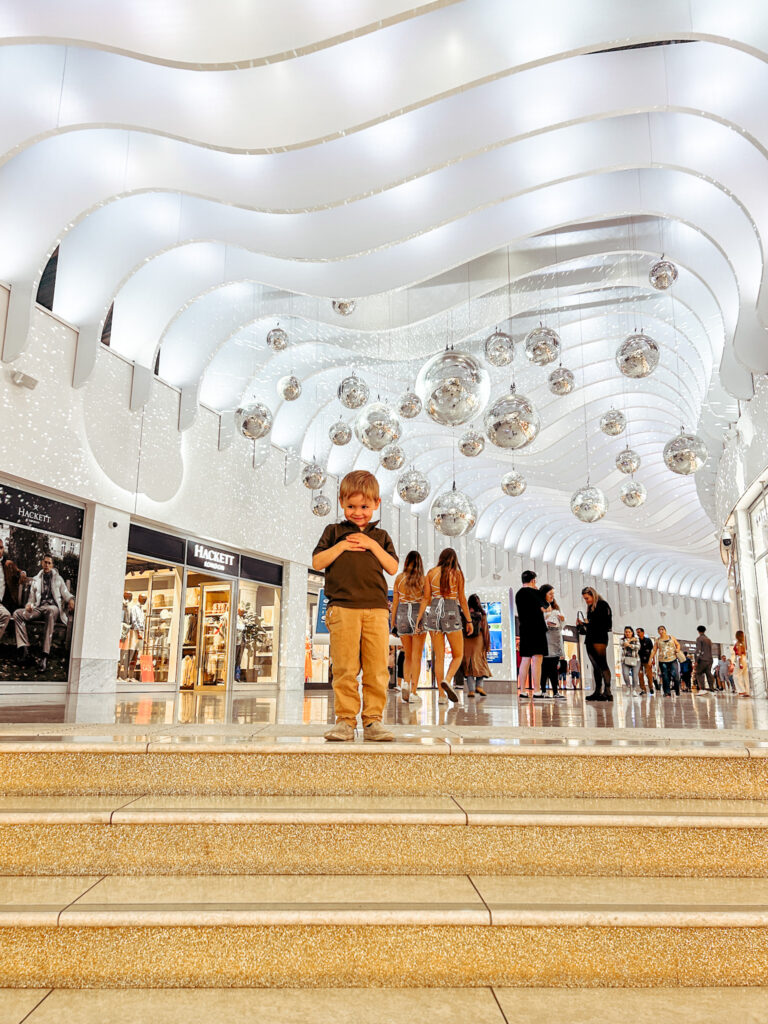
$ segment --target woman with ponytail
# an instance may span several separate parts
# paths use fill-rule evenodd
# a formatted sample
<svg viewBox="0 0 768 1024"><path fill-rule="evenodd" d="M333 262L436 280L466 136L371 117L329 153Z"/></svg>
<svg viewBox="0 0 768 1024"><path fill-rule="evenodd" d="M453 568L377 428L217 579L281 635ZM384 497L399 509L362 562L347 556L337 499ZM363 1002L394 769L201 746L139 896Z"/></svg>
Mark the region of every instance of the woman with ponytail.
<svg viewBox="0 0 768 1024"><path fill-rule="evenodd" d="M427 573L420 608L420 619L430 632L434 659L434 670L438 693L438 703L445 704L448 699L457 703L458 697L452 685L454 676L462 662L463 644L462 611L465 618L467 634L472 632L471 617L465 594L465 579L455 552L452 548L446 548L440 555L436 566ZM444 669L445 641L447 637L452 657L446 679Z"/></svg>

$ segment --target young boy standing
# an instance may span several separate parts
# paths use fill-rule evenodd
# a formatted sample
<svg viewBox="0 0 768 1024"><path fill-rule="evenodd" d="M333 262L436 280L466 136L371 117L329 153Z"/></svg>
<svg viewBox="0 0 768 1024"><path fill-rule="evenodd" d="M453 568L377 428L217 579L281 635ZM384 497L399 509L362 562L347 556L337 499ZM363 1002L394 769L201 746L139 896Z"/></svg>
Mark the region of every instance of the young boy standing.
<svg viewBox="0 0 768 1024"><path fill-rule="evenodd" d="M389 630L388 588L383 572L393 576L398 572L398 559L389 534L369 522L380 505L379 481L368 471L355 471L346 475L340 485L339 501L345 516L344 522L327 526L313 552L312 567L318 571L325 570L325 591L328 601L326 618L329 634L337 724L324 735L327 740L340 741L352 740L361 706L357 678L362 666L362 715L364 740L390 741L395 738L381 723L387 695Z"/></svg>

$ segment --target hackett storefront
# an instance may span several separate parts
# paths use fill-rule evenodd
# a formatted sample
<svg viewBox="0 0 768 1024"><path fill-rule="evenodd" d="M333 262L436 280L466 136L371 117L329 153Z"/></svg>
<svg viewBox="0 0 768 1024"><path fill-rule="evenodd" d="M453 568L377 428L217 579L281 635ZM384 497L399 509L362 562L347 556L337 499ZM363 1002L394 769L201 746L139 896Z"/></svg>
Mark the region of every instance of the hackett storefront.
<svg viewBox="0 0 768 1024"><path fill-rule="evenodd" d="M197 539L166 534L135 523L130 527L123 595L123 611L119 643L118 682L130 687L199 690L238 688L277 682L282 566Z"/></svg>

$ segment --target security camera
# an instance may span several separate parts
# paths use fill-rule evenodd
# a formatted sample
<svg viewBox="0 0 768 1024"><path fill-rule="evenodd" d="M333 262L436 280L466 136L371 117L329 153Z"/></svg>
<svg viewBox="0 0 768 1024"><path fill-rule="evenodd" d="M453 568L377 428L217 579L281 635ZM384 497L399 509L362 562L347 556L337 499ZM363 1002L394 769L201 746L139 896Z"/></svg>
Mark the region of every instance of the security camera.
<svg viewBox="0 0 768 1024"><path fill-rule="evenodd" d="M111 529L116 529L119 525L117 521L110 521L107 526Z"/></svg>
<svg viewBox="0 0 768 1024"><path fill-rule="evenodd" d="M733 544L733 538L730 530L726 529L722 532L722 537L721 539L723 547L728 548Z"/></svg>

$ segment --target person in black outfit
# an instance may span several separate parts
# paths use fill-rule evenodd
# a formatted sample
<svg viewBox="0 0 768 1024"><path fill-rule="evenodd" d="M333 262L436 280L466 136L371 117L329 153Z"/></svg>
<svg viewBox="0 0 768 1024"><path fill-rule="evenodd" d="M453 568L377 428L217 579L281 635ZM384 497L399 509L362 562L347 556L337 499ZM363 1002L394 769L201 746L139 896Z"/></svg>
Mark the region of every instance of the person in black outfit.
<svg viewBox="0 0 768 1024"><path fill-rule="evenodd" d="M638 627L636 632L640 642L639 654L640 662L639 670L641 692L646 692L646 680L648 687L648 692L654 695L653 672L651 661L651 657L653 649L653 642L650 638L646 636L643 628Z"/></svg>
<svg viewBox="0 0 768 1024"><path fill-rule="evenodd" d="M612 611L607 602L591 587L584 587L582 592L587 608L587 625L585 637L586 651L592 665L595 685L595 690L585 699L589 701L613 701L611 690L611 674L606 655L612 624Z"/></svg>
<svg viewBox="0 0 768 1024"><path fill-rule="evenodd" d="M540 687L543 658L548 655L547 629L543 611L545 602L536 585L536 573L530 569L522 573L521 580L523 585L516 593L515 600L519 629L519 652L521 659L519 669L519 685L521 694L526 687L530 670L532 676L533 688L531 694Z"/></svg>

